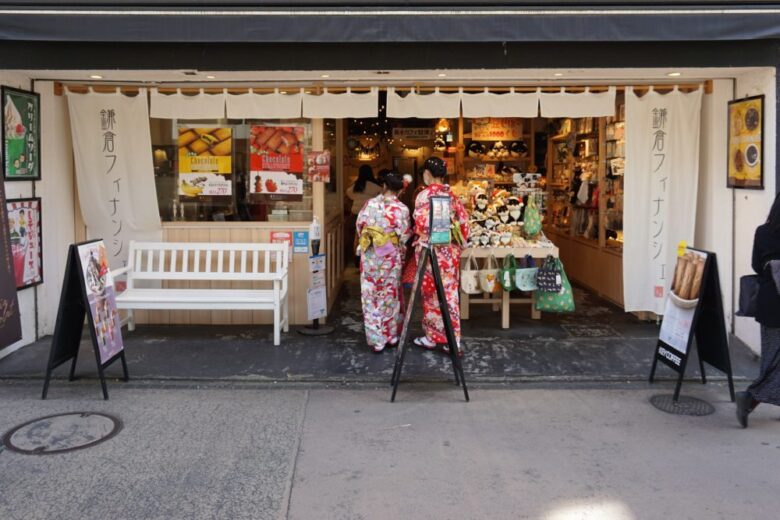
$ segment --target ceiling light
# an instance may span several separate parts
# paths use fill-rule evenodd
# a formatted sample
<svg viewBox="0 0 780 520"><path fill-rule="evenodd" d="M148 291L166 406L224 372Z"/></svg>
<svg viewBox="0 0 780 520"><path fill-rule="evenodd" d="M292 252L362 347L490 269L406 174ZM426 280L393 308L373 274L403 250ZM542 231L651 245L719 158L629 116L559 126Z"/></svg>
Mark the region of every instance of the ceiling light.
<svg viewBox="0 0 780 520"><path fill-rule="evenodd" d="M207 75L206 78L209 79L214 79L217 77L213 75Z"/></svg>
<svg viewBox="0 0 780 520"><path fill-rule="evenodd" d="M670 72L666 74L668 75L666 76L671 77L678 77L682 75L682 73L680 72Z"/></svg>
<svg viewBox="0 0 780 520"><path fill-rule="evenodd" d="M323 74L322 73L321 78L328 78L331 76L328 74Z"/></svg>
<svg viewBox="0 0 780 520"><path fill-rule="evenodd" d="M95 80L103 79L103 76L101 75L94 74L89 76L92 79L97 79Z"/></svg>
<svg viewBox="0 0 780 520"><path fill-rule="evenodd" d="M438 77L445 77L448 75L445 73L440 73L439 72Z"/></svg>
<svg viewBox="0 0 780 520"><path fill-rule="evenodd" d="M554 77L562 77L563 75L563 73L558 72L553 74Z"/></svg>

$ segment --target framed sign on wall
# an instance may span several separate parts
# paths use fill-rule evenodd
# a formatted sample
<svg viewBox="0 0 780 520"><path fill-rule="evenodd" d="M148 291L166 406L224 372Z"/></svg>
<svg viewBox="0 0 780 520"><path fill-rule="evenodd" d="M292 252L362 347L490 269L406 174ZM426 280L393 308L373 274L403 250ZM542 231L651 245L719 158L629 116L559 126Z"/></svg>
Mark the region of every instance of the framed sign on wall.
<svg viewBox="0 0 780 520"><path fill-rule="evenodd" d="M728 104L728 168L727 187L746 189L763 189L763 140L764 118L764 96L760 95L731 101Z"/></svg>

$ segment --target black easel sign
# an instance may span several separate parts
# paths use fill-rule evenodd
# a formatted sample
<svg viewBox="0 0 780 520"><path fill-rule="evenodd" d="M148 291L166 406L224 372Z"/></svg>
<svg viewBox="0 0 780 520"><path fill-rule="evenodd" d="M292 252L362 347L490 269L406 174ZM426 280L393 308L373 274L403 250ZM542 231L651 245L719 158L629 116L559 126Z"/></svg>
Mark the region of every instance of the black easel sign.
<svg viewBox="0 0 780 520"><path fill-rule="evenodd" d="M734 391L733 380L716 256L715 253L690 248L685 250L704 262L700 286L693 282L691 291L698 295L697 299L683 299L673 290L668 297L649 380L653 383L658 360L679 374L673 400L678 399L694 337L695 338L700 367L702 383L706 383L704 362L727 374L731 399L734 400Z"/></svg>
<svg viewBox="0 0 780 520"><path fill-rule="evenodd" d="M13 267L7 210L6 204L4 183L0 180L0 350L16 342L22 338L21 322Z"/></svg>
<svg viewBox="0 0 780 520"><path fill-rule="evenodd" d="M58 313L54 331L42 397L46 398L52 370L66 362L72 360L69 380L73 380L81 340L83 323L86 315L88 323L103 393L105 399L109 399L103 370L118 359L122 362L125 381L129 380L121 333L121 323L116 306L114 282L109 269L106 249L102 239L70 246Z"/></svg>

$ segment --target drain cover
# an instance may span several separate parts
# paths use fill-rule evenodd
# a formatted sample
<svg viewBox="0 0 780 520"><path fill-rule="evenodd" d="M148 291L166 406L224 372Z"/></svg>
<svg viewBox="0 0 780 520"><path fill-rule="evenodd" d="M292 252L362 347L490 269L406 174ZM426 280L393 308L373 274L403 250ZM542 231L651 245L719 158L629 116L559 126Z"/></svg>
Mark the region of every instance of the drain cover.
<svg viewBox="0 0 780 520"><path fill-rule="evenodd" d="M693 416L705 416L714 413L715 409L710 403L696 398L680 396L676 403L673 399L673 395L653 395L650 400L651 404L660 410L671 414Z"/></svg>
<svg viewBox="0 0 780 520"><path fill-rule="evenodd" d="M121 430L122 424L119 419L102 413L86 412L69 412L35 419L12 429L3 436L2 442L10 450L25 454L51 454L62 453L93 446L111 438Z"/></svg>

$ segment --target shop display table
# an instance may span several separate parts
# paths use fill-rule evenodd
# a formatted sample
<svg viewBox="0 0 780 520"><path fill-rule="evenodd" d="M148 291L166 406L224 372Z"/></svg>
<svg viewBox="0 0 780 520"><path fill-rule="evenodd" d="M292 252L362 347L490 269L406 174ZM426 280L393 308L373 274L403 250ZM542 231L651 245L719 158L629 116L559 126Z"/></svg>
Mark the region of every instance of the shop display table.
<svg viewBox="0 0 780 520"><path fill-rule="evenodd" d="M461 292L460 299L461 319L469 319L469 309L471 304L491 304L496 311L500 308L502 316L501 323L503 329L508 329L510 325L509 314L510 304L531 304L531 319L541 319L541 313L535 310L532 305L533 301L532 297L512 298L509 292L500 289L500 295L486 293L480 298ZM477 259L487 259L492 253L500 263L510 253L519 261L527 255L531 255L535 260L542 260L549 255L559 256L558 248L551 242L545 241L533 246L519 247L477 247L464 249L461 256L461 265L471 255ZM541 265L537 261L537 266Z"/></svg>

